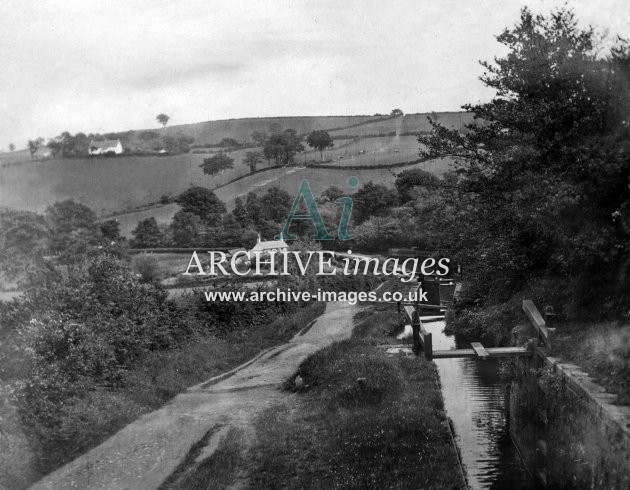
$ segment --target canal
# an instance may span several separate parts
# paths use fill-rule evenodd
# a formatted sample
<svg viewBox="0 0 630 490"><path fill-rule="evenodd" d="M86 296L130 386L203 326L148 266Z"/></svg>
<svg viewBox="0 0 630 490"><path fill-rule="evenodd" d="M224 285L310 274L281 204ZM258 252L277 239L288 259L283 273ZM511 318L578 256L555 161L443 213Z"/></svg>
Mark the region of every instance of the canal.
<svg viewBox="0 0 630 490"><path fill-rule="evenodd" d="M446 411L454 427L456 440L471 489L530 489L539 488L524 467L517 450L510 437L509 428L509 384L502 380L499 374L498 361L492 359L483 361L467 358L456 358L452 359L436 359ZM455 337L444 334L444 321L422 322L426 330L432 333L434 350L456 349ZM401 337L411 336L411 329L408 325Z"/></svg>

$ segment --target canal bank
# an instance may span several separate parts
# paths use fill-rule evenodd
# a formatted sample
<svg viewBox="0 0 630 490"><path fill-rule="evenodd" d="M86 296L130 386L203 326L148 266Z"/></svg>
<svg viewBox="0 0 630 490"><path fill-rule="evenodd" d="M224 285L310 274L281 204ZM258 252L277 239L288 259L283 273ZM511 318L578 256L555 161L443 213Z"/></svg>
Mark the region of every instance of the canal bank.
<svg viewBox="0 0 630 490"><path fill-rule="evenodd" d="M550 488L581 488L614 490L630 488L630 407L612 404L616 397L607 393L576 365L563 363L558 358L544 357L541 353L530 360L520 359L514 361L509 406L511 436L523 457L524 464L536 475L536 479Z"/></svg>
<svg viewBox="0 0 630 490"><path fill-rule="evenodd" d="M630 407L615 405L616 396L608 393L577 366L548 355L552 347L554 330L547 327L543 318L531 301L525 300L523 304L527 327L514 328L513 344L532 353L527 356L513 356L499 364L496 359L482 357L483 348L472 357L435 358L441 379L445 407L457 434L457 441L471 488L565 488L620 489L630 488ZM458 346L453 337L444 334L444 322L425 323L421 326L423 335L428 335L434 354L467 346Z"/></svg>

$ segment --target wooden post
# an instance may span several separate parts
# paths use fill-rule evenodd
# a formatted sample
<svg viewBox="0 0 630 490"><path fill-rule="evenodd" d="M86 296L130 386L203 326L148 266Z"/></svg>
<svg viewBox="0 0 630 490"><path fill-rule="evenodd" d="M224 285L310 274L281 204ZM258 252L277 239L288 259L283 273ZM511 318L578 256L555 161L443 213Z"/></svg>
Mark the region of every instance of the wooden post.
<svg viewBox="0 0 630 490"><path fill-rule="evenodd" d="M423 343L425 359L432 362L433 358L432 337L432 333L427 332L423 332Z"/></svg>
<svg viewBox="0 0 630 490"><path fill-rule="evenodd" d="M420 322L419 315L416 309L413 314L412 322L413 344L413 353L418 356L420 352Z"/></svg>
<svg viewBox="0 0 630 490"><path fill-rule="evenodd" d="M533 326L537 330L539 340L541 340L546 351L547 356L551 354L552 342L552 335L555 330L556 329L548 328L544 319L534 304L531 300L523 300L522 306L523 310Z"/></svg>

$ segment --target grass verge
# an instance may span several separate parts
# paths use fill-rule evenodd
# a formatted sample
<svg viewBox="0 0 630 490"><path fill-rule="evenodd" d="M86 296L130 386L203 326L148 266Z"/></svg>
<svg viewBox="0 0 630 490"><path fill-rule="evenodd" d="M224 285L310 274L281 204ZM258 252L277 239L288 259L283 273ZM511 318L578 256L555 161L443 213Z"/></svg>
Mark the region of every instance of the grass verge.
<svg viewBox="0 0 630 490"><path fill-rule="evenodd" d="M367 341L352 339L336 343L312 355L298 368L306 387L295 408L289 405L267 409L255 422L258 441L251 453L250 488L414 488L437 489L458 488L463 485L459 472L456 450L452 445L434 365L421 359L401 356L390 357Z"/></svg>
<svg viewBox="0 0 630 490"><path fill-rule="evenodd" d="M391 313L391 305L374 305L361 309L355 316L355 327L351 339L335 343L308 357L300 366L296 374L302 377L305 386L296 391L293 375L285 384L285 389L299 392L297 399L290 397L283 405L271 407L262 413L254 422L257 437L248 457L248 484L250 488L423 488L430 489L463 488L456 449L453 445L440 391L434 364L415 357L389 356L374 344L392 343L392 335L399 329L399 318Z"/></svg>

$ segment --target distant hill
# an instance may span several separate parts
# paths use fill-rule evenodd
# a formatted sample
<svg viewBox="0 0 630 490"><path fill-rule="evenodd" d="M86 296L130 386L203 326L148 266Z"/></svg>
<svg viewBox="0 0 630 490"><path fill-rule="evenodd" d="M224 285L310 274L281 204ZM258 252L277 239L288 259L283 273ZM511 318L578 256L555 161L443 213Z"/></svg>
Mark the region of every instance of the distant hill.
<svg viewBox="0 0 630 490"><path fill-rule="evenodd" d="M473 121L472 114L463 112L432 112L428 113L407 114L401 117L393 117L388 115L325 116L278 117L230 119L169 126L162 128L141 129L115 133L127 148L152 148L155 139L165 136L183 135L193 137L196 145L215 145L225 138L232 138L243 143L252 143L251 135L254 131L269 132L274 124L283 129L295 129L299 135L306 135L312 131L322 129L328 131L333 137L352 136L385 136L409 134L430 131L430 125L426 117L431 117L448 127L460 130Z"/></svg>
<svg viewBox="0 0 630 490"><path fill-rule="evenodd" d="M413 166L419 157L419 146L415 134L430 131L427 115L450 128L461 130L474 119L467 113L450 112L414 114L396 117L384 116L342 116L254 118L213 121L167 127L163 129L133 130L116 134L127 148L150 148L164 136L181 134L194 137L196 145L216 144L226 137L250 144L252 131L269 132L274 123L284 129L293 128L302 136L316 129L326 129L335 139L333 147L321 153L310 148L296 156L295 167L272 169L273 161L263 161L258 166L259 172L253 175L245 161L246 152L254 148L226 149L235 162L233 167L213 176L205 175L200 167L209 150L171 155L123 155L111 158L62 158L46 160L43 154L32 160L27 150L0 154L0 205L16 209L40 212L56 201L72 199L89 206L100 216L119 215L126 232L133 228L138 220L153 215L161 222L168 221L177 208L173 204L155 206L159 203L167 203L190 186L199 185L216 190L229 207L236 196L276 185L294 192L299 179L306 177L313 182L314 192L318 193L333 185L342 187L350 175L357 176L364 183L370 181L393 185L396 173ZM419 167L436 174L444 172L449 164L425 162ZM323 155L325 166L318 168Z"/></svg>

